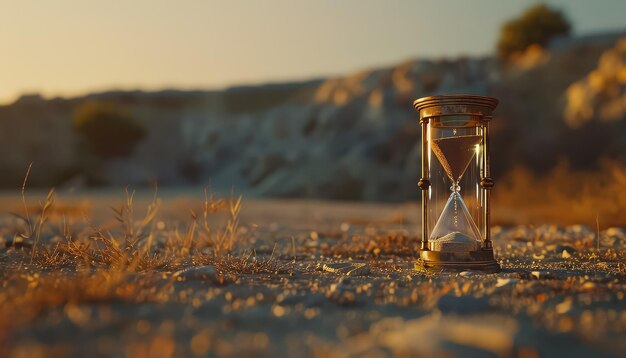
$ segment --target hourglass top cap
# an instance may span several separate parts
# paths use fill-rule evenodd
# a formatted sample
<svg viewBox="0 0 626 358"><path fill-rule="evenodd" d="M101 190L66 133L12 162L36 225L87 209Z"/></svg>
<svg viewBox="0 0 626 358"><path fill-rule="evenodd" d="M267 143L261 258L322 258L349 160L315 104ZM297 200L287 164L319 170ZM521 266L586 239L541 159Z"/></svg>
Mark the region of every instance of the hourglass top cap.
<svg viewBox="0 0 626 358"><path fill-rule="evenodd" d="M436 116L445 115L464 115L491 116L499 101L496 98L485 96L465 94L454 94L450 95L443 95L423 97L418 99L413 102L414 108L420 113L420 119Z"/></svg>

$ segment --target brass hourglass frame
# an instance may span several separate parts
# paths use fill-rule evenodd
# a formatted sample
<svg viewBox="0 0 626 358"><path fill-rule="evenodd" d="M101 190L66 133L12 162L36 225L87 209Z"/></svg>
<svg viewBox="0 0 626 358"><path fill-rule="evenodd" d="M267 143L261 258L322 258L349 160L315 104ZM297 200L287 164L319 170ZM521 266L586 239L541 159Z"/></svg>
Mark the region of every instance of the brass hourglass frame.
<svg viewBox="0 0 626 358"><path fill-rule="evenodd" d="M495 183L490 175L490 146L489 142L490 128L490 122L493 118L492 113L498 103L497 99L490 97L474 95L442 95L421 98L414 101L414 107L418 111L422 132L422 174L417 186L422 190L422 236L420 248L420 257L425 267L435 269L470 270L477 270L487 272L496 272L500 270L500 266L494 259L493 248L490 232L490 192ZM481 224L482 239L480 249L468 251L437 251L429 249L429 192L431 188L431 182L429 146L430 139L429 123L442 120L446 118L465 118L476 122L476 126L481 129L482 137L481 149L477 155L480 166L480 182L478 183L483 200Z"/></svg>

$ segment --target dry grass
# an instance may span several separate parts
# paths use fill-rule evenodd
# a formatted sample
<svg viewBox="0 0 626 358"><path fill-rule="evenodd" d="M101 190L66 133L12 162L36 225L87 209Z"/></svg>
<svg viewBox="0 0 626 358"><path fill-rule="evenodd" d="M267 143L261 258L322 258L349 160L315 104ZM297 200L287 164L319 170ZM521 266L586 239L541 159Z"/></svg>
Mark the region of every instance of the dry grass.
<svg viewBox="0 0 626 358"><path fill-rule="evenodd" d="M594 227L598 224L604 227L626 225L626 218L623 214L623 209L626 205L626 166L618 162L604 161L599 171L572 171L565 161L543 176L535 176L527 169L520 167L514 169L499 183L494 193L494 207L498 208L494 213L494 222L501 224L583 224Z"/></svg>
<svg viewBox="0 0 626 358"><path fill-rule="evenodd" d="M289 264L277 262L273 254L268 258L259 258L254 250L247 250L243 244L245 238L238 231L242 197L233 195L228 198L217 198L209 190L205 190L203 212L199 215L192 211L190 219L181 231L178 227L167 229L159 219L160 200L156 193L145 214L139 217L134 208L134 192L127 190L123 203L119 208L111 208L118 227L107 229L94 226L87 217L83 228L71 227L65 217L57 217L55 221L49 220L48 214L54 210L54 190L51 190L36 213L30 212L24 201L24 214L15 215L20 223L14 239L8 246L0 276L0 284L7 288L0 291L0 346L11 330L34 319L53 308L99 301L115 302L120 300L133 302L170 301L172 284L178 279L175 271L201 265L212 265L222 279L235 280L238 274L269 273L283 272ZM214 217L222 218L216 225Z"/></svg>
<svg viewBox="0 0 626 358"><path fill-rule="evenodd" d="M133 272L160 269L174 269L193 261L194 255L200 254L219 259L233 254L236 247L240 240L238 236L239 216L242 203L241 196L224 199L216 199L214 194L206 192L204 211L199 215L192 211L190 221L182 231L178 227L168 230L156 228L162 202L156 194L148 206L144 215L138 219L134 207L134 193L127 190L124 202L119 208L112 208L114 218L120 225L116 228L107 230L94 226L88 218L84 218L88 226L88 231L76 232L64 220L60 223L61 227L55 229L53 223L49 223L48 213L54 209L54 190L51 190L36 215L35 223L31 224L32 213L25 211L24 215L17 215L25 225L15 236L21 244L12 246L30 247L30 259L29 266L33 269L42 269L53 270L70 267L75 269L83 267ZM224 211L228 215L223 223L219 225L210 224L210 216ZM56 242L49 241L41 242L43 237L56 238Z"/></svg>

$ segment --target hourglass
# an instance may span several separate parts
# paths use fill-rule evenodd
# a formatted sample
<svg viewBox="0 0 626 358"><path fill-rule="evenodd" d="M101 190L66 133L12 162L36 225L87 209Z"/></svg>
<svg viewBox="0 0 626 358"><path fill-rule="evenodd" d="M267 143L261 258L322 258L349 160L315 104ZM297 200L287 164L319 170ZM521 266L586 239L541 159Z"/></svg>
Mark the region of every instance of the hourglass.
<svg viewBox="0 0 626 358"><path fill-rule="evenodd" d="M413 103L419 113L422 127L422 176L418 185L422 191L422 239L420 251L420 257L427 268L464 270L471 269L494 272L500 269L494 258L489 225L490 210L489 205L489 192L494 185L489 173L489 121L498 102L494 98L472 95L446 95L421 98Z"/></svg>

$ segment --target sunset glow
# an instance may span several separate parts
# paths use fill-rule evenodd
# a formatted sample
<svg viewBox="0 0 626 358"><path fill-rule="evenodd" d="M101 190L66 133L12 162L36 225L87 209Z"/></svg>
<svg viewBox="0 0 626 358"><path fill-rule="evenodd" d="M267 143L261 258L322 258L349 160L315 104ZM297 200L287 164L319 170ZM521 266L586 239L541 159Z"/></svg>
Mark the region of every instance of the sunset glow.
<svg viewBox="0 0 626 358"><path fill-rule="evenodd" d="M42 3L31 1L2 1L0 16L0 79L0 103L6 103L25 93L41 93L47 96L66 96L119 88L123 89L198 88L217 88L231 85L302 79L339 74L375 66L386 65L409 58L488 54L492 52L499 25L535 1L502 2L489 0L476 3L450 0L445 13L437 10L438 1L397 1L391 2L359 1L318 1L304 2L278 1L184 2L158 1L108 2L62 0ZM584 1L547 1L555 6L563 8L576 24L575 33L597 32L620 27L626 10L626 3L611 0L611 7ZM596 15L588 18L590 10Z"/></svg>

